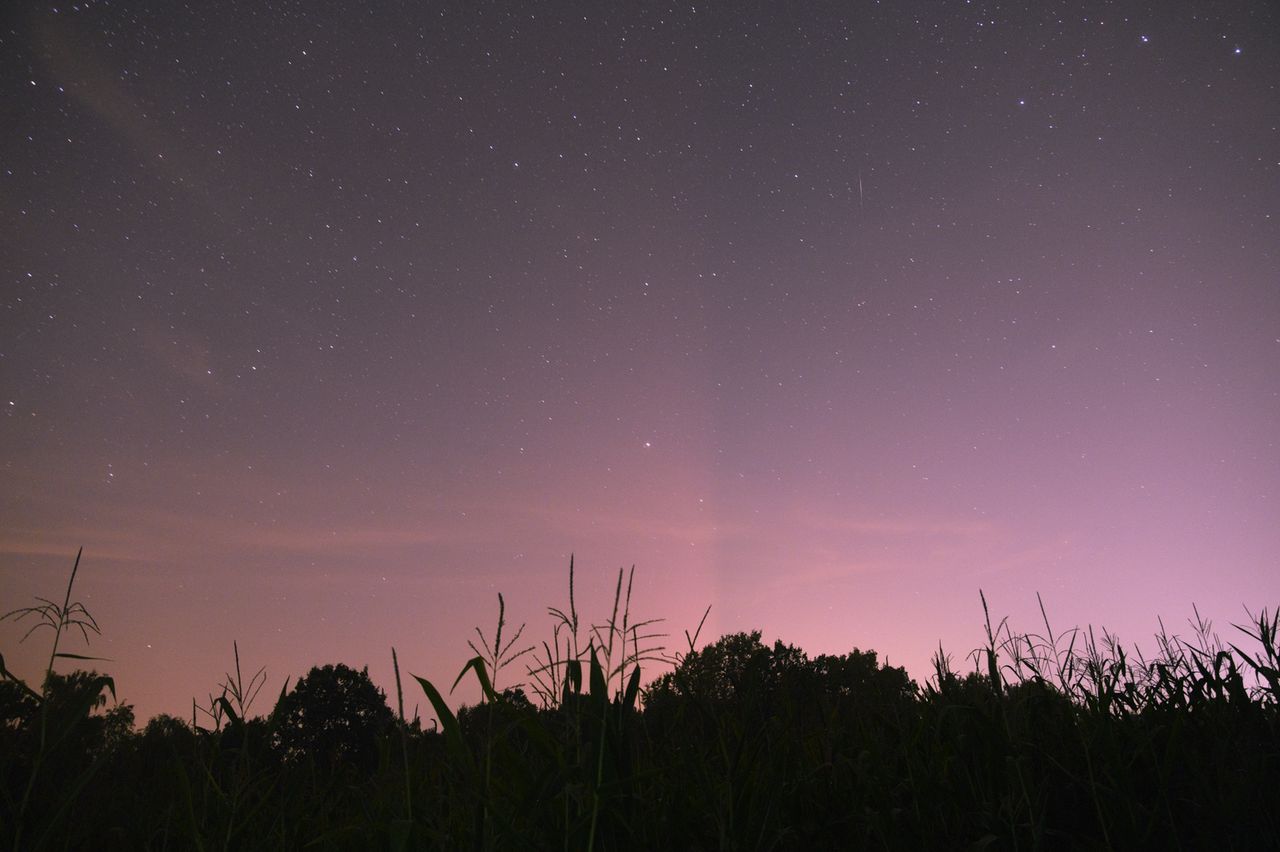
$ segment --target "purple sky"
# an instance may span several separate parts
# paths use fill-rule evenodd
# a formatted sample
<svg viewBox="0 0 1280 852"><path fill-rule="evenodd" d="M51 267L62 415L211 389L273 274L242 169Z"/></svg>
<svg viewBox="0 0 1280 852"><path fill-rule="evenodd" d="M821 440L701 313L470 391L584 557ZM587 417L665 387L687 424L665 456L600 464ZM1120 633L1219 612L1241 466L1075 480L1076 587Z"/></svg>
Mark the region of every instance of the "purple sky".
<svg viewBox="0 0 1280 852"><path fill-rule="evenodd" d="M635 611L679 634L713 606L703 638L755 628L816 653L872 647L921 679L940 640L958 660L981 640L980 588L998 615L1035 630L1040 591L1057 628L1105 624L1130 643L1184 623L1194 602L1226 635L1249 607L1275 606L1280 535L1280 16L1272 3L866 3L658 5L433 3L204 4L90 2L79 5L16 4L0 22L0 610L60 595L77 546L86 548L77 590L104 630L92 645L141 719L207 698L230 664L234 639L249 670L267 666L271 692L317 663L364 665L389 688L393 644L406 670L449 684L465 659L473 624L491 630L499 590L531 640L550 636L546 605L563 605L571 551L586 614L603 619L619 567L636 565ZM11 668L35 679L49 639L2 624L0 649Z"/></svg>

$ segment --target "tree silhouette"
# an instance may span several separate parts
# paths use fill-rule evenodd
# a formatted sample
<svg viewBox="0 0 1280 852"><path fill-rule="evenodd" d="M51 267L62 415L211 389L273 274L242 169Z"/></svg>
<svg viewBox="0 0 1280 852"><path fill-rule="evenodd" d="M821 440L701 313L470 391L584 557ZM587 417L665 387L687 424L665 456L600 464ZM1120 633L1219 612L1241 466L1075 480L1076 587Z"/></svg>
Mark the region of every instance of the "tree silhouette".
<svg viewBox="0 0 1280 852"><path fill-rule="evenodd" d="M778 641L772 648L762 643L760 631L725 634L714 643L684 656L675 670L660 677L646 690L646 702L651 704L672 695L714 702L742 701L767 695L803 676L810 664L803 651Z"/></svg>
<svg viewBox="0 0 1280 852"><path fill-rule="evenodd" d="M348 766L371 772L377 765L379 736L392 724L393 716L386 703L385 694L369 679L367 667L359 671L342 664L314 668L279 702L272 718L275 731L274 743L286 760L311 759L326 769Z"/></svg>
<svg viewBox="0 0 1280 852"><path fill-rule="evenodd" d="M134 721L133 707L126 703L108 707L109 678L94 671L75 670L65 674L50 672L46 679L43 692L48 729L47 746L87 760L119 745L131 734Z"/></svg>
<svg viewBox="0 0 1280 852"><path fill-rule="evenodd" d="M843 655L820 655L812 661L811 666L825 693L834 698L843 699L872 700L882 703L906 701L915 696L917 687L904 668L879 663L876 652L872 650L864 651L855 648L850 653Z"/></svg>

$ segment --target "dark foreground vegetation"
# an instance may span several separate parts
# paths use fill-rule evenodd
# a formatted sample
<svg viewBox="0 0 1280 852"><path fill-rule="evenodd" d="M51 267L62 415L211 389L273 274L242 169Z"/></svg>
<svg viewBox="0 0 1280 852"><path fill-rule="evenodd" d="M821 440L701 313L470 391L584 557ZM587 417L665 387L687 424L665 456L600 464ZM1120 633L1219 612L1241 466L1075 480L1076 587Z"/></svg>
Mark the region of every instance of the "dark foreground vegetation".
<svg viewBox="0 0 1280 852"><path fill-rule="evenodd" d="M91 616L70 597L10 613L52 640L49 669L38 691L0 667L0 845L23 849L514 849L618 850L895 849L1273 849L1280 834L1280 685L1277 681L1277 617L1264 611L1237 629L1240 642L1223 644L1197 616L1191 641L1160 633L1154 659L1131 658L1111 636L1078 631L1020 634L988 621L988 645L972 654L977 671L961 676L939 649L933 677L922 687L869 651L811 658L794 646L763 644L759 633L728 635L697 650L697 634L687 634L670 670L641 690L642 669L660 658L652 622L632 622L621 576L612 616L598 625L582 621L573 602L571 566L569 608L552 610L553 636L536 647L523 648L519 630L479 635L460 677L477 678L485 699L453 715L436 684L398 674L394 710L364 672L338 665L314 669L279 697L268 716L250 717L265 673L244 679L238 664L191 721L158 716L137 732L128 706L106 706L115 684L95 672L54 673L57 659L87 660L59 650L69 633L97 632ZM405 719L404 702L426 697L434 720ZM497 688L512 671L521 671L525 687Z"/></svg>

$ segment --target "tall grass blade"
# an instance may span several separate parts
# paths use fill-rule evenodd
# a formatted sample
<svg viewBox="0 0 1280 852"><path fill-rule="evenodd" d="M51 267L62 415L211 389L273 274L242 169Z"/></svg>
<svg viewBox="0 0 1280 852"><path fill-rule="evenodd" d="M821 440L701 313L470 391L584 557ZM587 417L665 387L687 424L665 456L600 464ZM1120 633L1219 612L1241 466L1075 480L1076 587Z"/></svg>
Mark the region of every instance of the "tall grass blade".
<svg viewBox="0 0 1280 852"><path fill-rule="evenodd" d="M464 740L456 717L443 697L431 682L424 678L414 675L432 706L444 735L451 759L468 778L474 778L476 770L471 753Z"/></svg>
<svg viewBox="0 0 1280 852"><path fill-rule="evenodd" d="M623 703L624 707L635 707L639 692L641 677L640 665L636 665L628 681L623 699Z"/></svg>
<svg viewBox="0 0 1280 852"><path fill-rule="evenodd" d="M493 687L486 669L486 662L483 657L477 656L467 661L451 687L451 693L463 679L469 670L474 670L477 679L481 687L483 696L491 703L500 699Z"/></svg>

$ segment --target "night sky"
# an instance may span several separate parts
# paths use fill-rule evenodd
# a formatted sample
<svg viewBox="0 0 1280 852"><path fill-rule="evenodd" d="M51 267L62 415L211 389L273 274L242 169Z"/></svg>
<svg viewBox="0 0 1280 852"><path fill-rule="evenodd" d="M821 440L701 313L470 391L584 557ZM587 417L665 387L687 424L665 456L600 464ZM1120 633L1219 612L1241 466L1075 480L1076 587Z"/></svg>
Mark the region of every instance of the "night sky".
<svg viewBox="0 0 1280 852"><path fill-rule="evenodd" d="M474 624L491 631L499 592L532 641L551 635L545 606L566 604L569 553L576 554L579 604L593 620L605 618L618 568L637 566L633 609L679 635L712 606L703 639L754 628L815 653L873 648L921 679L940 640L958 661L981 641L981 588L996 615L1035 630L1040 592L1057 630L1092 623L1144 643L1163 621L1183 633L1194 602L1227 639L1245 609L1277 604L1280 523L1280 13L1271 2L1045 3L655 3L15 2L0 15L0 610L60 596L77 547L86 548L77 590L104 631L89 647L143 721L161 710L187 716L229 668L236 639L247 671L268 667L265 712L283 680L328 662L364 665L392 693L390 646L406 670L449 684L467 657ZM37 681L50 636L1 625L0 648L10 668Z"/></svg>

